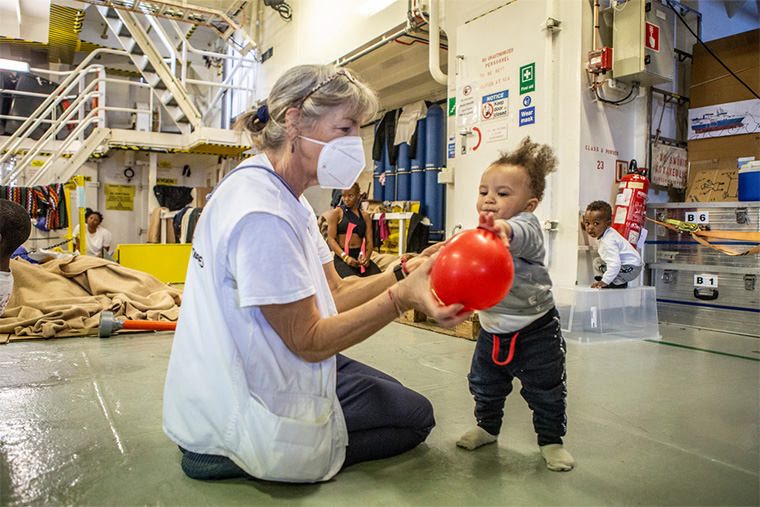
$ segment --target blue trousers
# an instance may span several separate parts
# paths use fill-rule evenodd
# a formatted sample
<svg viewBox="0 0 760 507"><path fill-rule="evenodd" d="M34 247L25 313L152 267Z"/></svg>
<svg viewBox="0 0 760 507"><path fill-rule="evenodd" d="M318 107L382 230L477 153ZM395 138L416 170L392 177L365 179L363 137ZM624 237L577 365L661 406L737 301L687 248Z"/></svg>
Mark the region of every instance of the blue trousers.
<svg viewBox="0 0 760 507"><path fill-rule="evenodd" d="M380 371L339 354L337 354L337 394L342 407L348 431L348 443L344 467L365 461L385 458L397 455L414 448L425 440L435 424L432 405L424 396L402 385L399 381Z"/></svg>
<svg viewBox="0 0 760 507"><path fill-rule="evenodd" d="M390 457L412 449L425 440L435 424L432 405L424 396L403 386L399 381L373 368L338 354L337 359L337 383L336 390L345 418L349 440L343 467L366 461ZM216 480L243 477L252 478L230 459L224 456L200 454L180 448L183 454L181 465L184 472L191 478L202 480Z"/></svg>
<svg viewBox="0 0 760 507"><path fill-rule="evenodd" d="M501 428L506 397L511 393L514 377L518 378L522 384L521 394L533 412L533 422L539 446L561 443L566 431L566 374L565 363L566 345L561 333L558 312L554 309L515 334L493 334L480 330L468 377L470 389L476 402L475 413L477 424L492 435L498 435Z"/></svg>

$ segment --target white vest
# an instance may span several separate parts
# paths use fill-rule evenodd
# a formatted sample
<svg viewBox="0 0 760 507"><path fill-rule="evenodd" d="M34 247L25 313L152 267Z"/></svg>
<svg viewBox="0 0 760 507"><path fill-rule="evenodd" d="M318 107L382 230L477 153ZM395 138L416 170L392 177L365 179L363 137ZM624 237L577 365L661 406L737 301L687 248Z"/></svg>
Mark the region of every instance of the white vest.
<svg viewBox="0 0 760 507"><path fill-rule="evenodd" d="M302 246L320 315L324 318L337 313L323 270L313 232L318 230L313 210L303 196L298 201L276 176L262 168L245 168L254 165L271 166L267 158L261 155L245 161L216 188L197 223L179 319L168 369L164 395L163 426L165 433L179 445L193 452L228 456L250 475L262 479L295 482L311 482L327 480L337 473L343 464L348 437L340 404L336 394L336 357L317 363L309 363L293 354L269 325L258 307L240 307L236 298L235 281L228 271L227 258L231 235L239 221L249 213L269 213L284 219L292 228Z"/></svg>

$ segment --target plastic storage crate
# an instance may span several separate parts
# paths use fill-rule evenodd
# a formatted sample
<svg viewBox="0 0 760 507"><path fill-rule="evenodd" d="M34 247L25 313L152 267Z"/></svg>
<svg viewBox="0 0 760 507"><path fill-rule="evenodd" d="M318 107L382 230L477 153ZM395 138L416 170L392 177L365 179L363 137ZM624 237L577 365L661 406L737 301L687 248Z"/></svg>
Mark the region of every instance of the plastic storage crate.
<svg viewBox="0 0 760 507"><path fill-rule="evenodd" d="M650 339L660 340L658 324L656 296L654 287L632 287L624 289L593 289L589 287L571 286L555 286L553 290L556 306L560 314L562 332L566 339L586 344L606 343Z"/></svg>

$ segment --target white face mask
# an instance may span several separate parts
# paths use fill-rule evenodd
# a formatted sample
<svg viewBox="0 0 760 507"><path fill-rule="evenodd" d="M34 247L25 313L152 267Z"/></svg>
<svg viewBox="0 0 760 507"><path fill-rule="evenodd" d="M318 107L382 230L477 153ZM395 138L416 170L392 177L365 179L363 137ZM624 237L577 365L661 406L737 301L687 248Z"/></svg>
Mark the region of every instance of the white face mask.
<svg viewBox="0 0 760 507"><path fill-rule="evenodd" d="M319 184L322 188L333 189L348 189L355 183L365 166L365 160L362 139L357 136L346 136L336 138L326 143L299 135L303 139L324 146L319 154L317 175Z"/></svg>

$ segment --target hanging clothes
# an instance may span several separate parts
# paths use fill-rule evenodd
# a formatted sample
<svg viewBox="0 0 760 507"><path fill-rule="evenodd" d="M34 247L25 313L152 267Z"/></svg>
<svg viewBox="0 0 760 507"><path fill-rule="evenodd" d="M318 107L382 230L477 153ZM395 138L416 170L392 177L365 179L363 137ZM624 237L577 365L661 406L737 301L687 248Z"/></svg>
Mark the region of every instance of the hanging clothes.
<svg viewBox="0 0 760 507"><path fill-rule="evenodd" d="M61 183L51 185L28 187L6 186L0 186L0 197L14 202L24 207L31 218L44 219L44 226L49 230L68 228L69 222L65 198L65 185Z"/></svg>
<svg viewBox="0 0 760 507"><path fill-rule="evenodd" d="M153 188L154 193L160 205L169 209L169 211L176 211L191 203L193 200L191 193L193 188L181 186L155 185Z"/></svg>
<svg viewBox="0 0 760 507"><path fill-rule="evenodd" d="M175 235L175 243L181 243L182 225L183 218L186 213L192 210L191 206L186 206L178 211L175 215L173 219L173 227Z"/></svg>
<svg viewBox="0 0 760 507"><path fill-rule="evenodd" d="M375 133L375 137L373 147L373 160L378 161L382 160L382 150L387 149L388 160L391 166L396 166L398 155L398 148L394 143L396 132L397 117L399 110L397 109L386 113L381 120Z"/></svg>
<svg viewBox="0 0 760 507"><path fill-rule="evenodd" d="M429 246L429 239L430 221L423 215L419 213L413 213L409 221L407 233L407 252L414 252L419 253Z"/></svg>
<svg viewBox="0 0 760 507"><path fill-rule="evenodd" d="M189 213L189 218L187 222L187 228L184 235L185 243L192 243L195 227L196 229L197 222L203 209L204 208L193 208Z"/></svg>
<svg viewBox="0 0 760 507"><path fill-rule="evenodd" d="M427 106L425 100L421 100L404 106L398 119L398 123L396 129L394 144L397 145L404 143L412 144L412 139L415 134L418 120L426 118L427 112Z"/></svg>

